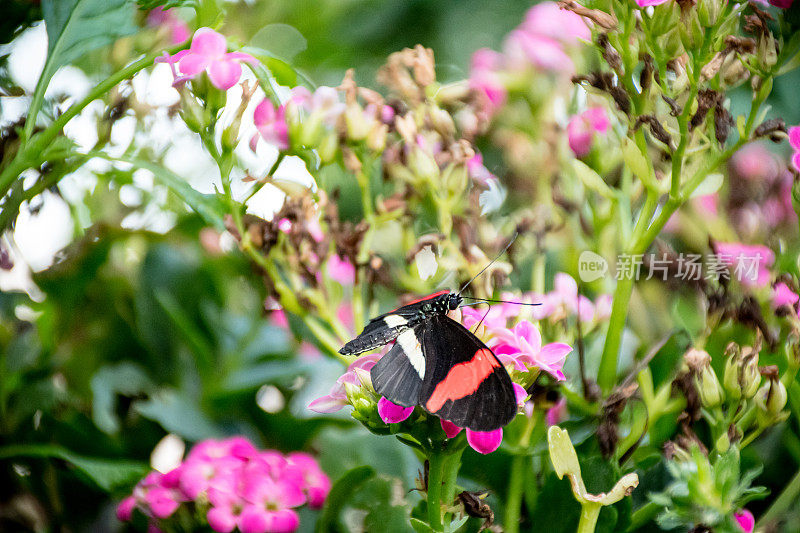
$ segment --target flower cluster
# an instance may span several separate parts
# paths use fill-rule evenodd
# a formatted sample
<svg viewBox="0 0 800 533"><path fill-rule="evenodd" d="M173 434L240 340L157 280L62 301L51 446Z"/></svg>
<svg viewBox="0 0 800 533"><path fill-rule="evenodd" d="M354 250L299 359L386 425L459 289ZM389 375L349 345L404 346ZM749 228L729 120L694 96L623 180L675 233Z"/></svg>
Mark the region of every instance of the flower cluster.
<svg viewBox="0 0 800 533"><path fill-rule="evenodd" d="M565 359L572 349L569 345L559 342L543 344L541 335L536 325L527 320L518 320L518 307L510 303L493 307L486 313L467 306L456 311L452 315L467 328L472 329L490 347L509 372L513 380L518 405L523 406L528 396L525 388L534 382L540 371L546 372L558 381L566 379L562 370ZM415 411L414 407L403 407L377 395L372 387L370 370L391 346L385 346L381 353L364 355L353 362L339 379L328 394L311 402L309 409L321 413L333 413L348 405L354 407L353 416L368 424L398 424L410 418ZM489 432L466 430L467 441L472 448L483 454L494 452L502 442L503 432L502 428ZM463 428L441 419L441 426L447 438L455 438Z"/></svg>
<svg viewBox="0 0 800 533"><path fill-rule="evenodd" d="M508 35L505 41L502 53L487 49L477 50L472 58L469 85L476 95L478 106L486 117L491 117L506 102L508 87L515 85L514 80L532 71L547 72L557 74L571 74L576 70L568 51L581 41L589 41L592 34L582 18L571 11L563 10L554 2L543 2L536 5L529 10L522 24Z"/></svg>
<svg viewBox="0 0 800 533"><path fill-rule="evenodd" d="M134 488L132 495L122 500L117 509L117 517L123 521L130 521L136 508L150 518L151 530L168 529L170 519L178 520L177 515L185 514L184 518L201 520L200 528L206 524L215 532L226 533L236 530L245 533L291 532L299 528L299 517L294 509L305 504L312 508L321 508L332 484L314 458L304 453L292 453L285 455L273 450L257 450L245 437L233 437L225 440L208 440L198 443L179 466L167 473L151 472Z"/></svg>

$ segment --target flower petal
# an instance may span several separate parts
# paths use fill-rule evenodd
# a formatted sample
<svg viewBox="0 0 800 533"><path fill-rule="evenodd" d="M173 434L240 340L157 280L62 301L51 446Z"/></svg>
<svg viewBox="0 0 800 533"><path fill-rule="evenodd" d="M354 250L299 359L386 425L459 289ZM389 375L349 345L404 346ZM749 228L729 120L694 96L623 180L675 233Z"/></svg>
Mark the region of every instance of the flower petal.
<svg viewBox="0 0 800 533"><path fill-rule="evenodd" d="M788 133L789 140L790 144L796 151L800 151L800 126L796 126L789 128Z"/></svg>
<svg viewBox="0 0 800 533"><path fill-rule="evenodd" d="M476 451L482 454L488 454L498 449L502 441L503 435L502 427L495 430L486 432L473 431L469 429L466 430L468 444Z"/></svg>
<svg viewBox="0 0 800 533"><path fill-rule="evenodd" d="M199 55L204 56L209 60L219 59L227 52L227 43L225 37L212 29L207 27L203 27L198 29L195 33L190 47L192 52Z"/></svg>
<svg viewBox="0 0 800 533"><path fill-rule="evenodd" d="M235 61L218 60L212 62L209 66L208 71L209 77L213 85L219 89L226 90L234 86L240 79L242 72L242 68L240 64Z"/></svg>
<svg viewBox="0 0 800 533"><path fill-rule="evenodd" d="M182 75L190 77L198 75L206 69L209 63L208 59L204 56L198 54L190 53L182 57L179 63L179 69Z"/></svg>
<svg viewBox="0 0 800 533"><path fill-rule="evenodd" d="M378 403L378 414L384 422L388 424L401 422L407 419L412 413L415 406L405 407L395 404L382 396Z"/></svg>
<svg viewBox="0 0 800 533"><path fill-rule="evenodd" d="M346 405L346 401L339 398L336 398L330 395L326 395L312 401L306 408L318 413L327 414L339 411Z"/></svg>
<svg viewBox="0 0 800 533"><path fill-rule="evenodd" d="M443 430L448 438L451 439L458 435L461 432L462 428L456 425L449 421L440 418L440 423Z"/></svg>

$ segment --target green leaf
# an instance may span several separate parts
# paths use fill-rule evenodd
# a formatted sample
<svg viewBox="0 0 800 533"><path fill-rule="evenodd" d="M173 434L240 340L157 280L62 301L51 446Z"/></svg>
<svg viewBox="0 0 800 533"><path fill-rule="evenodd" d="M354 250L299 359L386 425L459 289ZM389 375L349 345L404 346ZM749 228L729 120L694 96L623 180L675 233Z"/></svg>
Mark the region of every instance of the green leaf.
<svg viewBox="0 0 800 533"><path fill-rule="evenodd" d="M360 466L350 470L333 485L327 499L319 521L317 525L317 532L343 531L339 523L339 517L344 506L361 485L370 479L375 475L375 471L369 466Z"/></svg>
<svg viewBox="0 0 800 533"><path fill-rule="evenodd" d="M434 533L434 531L429 525L424 522L420 520L415 518L411 518L410 523L412 527L416 533Z"/></svg>
<svg viewBox="0 0 800 533"><path fill-rule="evenodd" d="M63 460L71 464L82 472L103 490L109 492L119 487L129 487L148 472L149 466L144 463L134 461L87 457L77 454L59 446L51 445L18 445L0 448L0 458L21 457L53 458Z"/></svg>
<svg viewBox="0 0 800 533"><path fill-rule="evenodd" d="M307 41L299 31L291 25L279 23L275 23L266 25L256 32L250 41L249 45L260 48L271 53L273 57L281 59L287 62L292 60L296 55L307 49Z"/></svg>
<svg viewBox="0 0 800 533"><path fill-rule="evenodd" d="M96 426L106 433L113 434L118 432L120 428L120 423L116 413L116 398L117 394L132 396L150 389L154 385L142 368L132 362L123 362L115 365L107 365L99 369L91 379L91 386L93 397L92 417Z"/></svg>
<svg viewBox="0 0 800 533"><path fill-rule="evenodd" d="M29 116L25 128L26 136L30 137L35 125L35 120L51 78L60 67L68 64L97 48L110 44L120 37L137 32L137 27L134 22L134 5L127 0L42 0L42 10L48 36L48 57L34 93Z"/></svg>
<svg viewBox="0 0 800 533"><path fill-rule="evenodd" d="M168 390L145 401L139 401L134 404L135 409L143 416L157 422L167 431L178 434L188 440L197 441L207 438L219 436L220 432L209 418L198 407L198 402L170 390Z"/></svg>

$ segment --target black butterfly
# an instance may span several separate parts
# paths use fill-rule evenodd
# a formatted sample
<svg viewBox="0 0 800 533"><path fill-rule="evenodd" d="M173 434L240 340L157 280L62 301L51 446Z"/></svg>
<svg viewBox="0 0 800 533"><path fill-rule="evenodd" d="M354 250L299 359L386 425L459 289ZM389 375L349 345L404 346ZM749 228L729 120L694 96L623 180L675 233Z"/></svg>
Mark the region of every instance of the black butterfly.
<svg viewBox="0 0 800 533"><path fill-rule="evenodd" d="M463 298L458 294L444 290L412 302L371 320L360 334L339 350L342 355L355 355L374 349L394 340L395 344L386 355L379 360L371 370L371 380L376 391L394 403L406 407L421 405L425 410L457 425L477 431L491 431L509 424L518 410L512 382L506 370L490 349L465 327L448 317L447 312L461 306Z"/></svg>

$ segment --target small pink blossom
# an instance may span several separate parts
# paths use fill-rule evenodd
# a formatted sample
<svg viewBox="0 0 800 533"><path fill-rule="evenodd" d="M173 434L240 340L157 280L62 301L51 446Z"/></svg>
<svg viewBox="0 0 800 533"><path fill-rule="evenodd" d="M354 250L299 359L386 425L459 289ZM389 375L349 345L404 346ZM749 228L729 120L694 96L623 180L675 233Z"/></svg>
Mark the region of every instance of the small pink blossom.
<svg viewBox="0 0 800 533"><path fill-rule="evenodd" d="M499 428L495 430L484 432L474 431L467 429L467 441L474 450L485 455L493 452L498 449L502 441L503 435L503 428Z"/></svg>
<svg viewBox="0 0 800 533"><path fill-rule="evenodd" d="M590 152L594 138L596 133L604 134L610 129L610 121L604 108L598 107L592 107L581 113L572 117L567 126L567 132L569 145L571 149L578 158L585 157Z"/></svg>
<svg viewBox="0 0 800 533"><path fill-rule="evenodd" d="M275 146L280 150L287 150L289 147L288 125L286 121L285 106L282 105L276 108L269 99L265 99L255 108L253 117L255 125L260 136L267 142ZM258 139L255 135L250 142L251 149L255 151L255 147Z"/></svg>
<svg viewBox="0 0 800 533"><path fill-rule="evenodd" d="M478 183L485 186L489 180L497 178L484 166L482 154L476 152L474 156L467 161L467 170L470 177Z"/></svg>
<svg viewBox="0 0 800 533"><path fill-rule="evenodd" d="M348 404L347 395L343 384L347 384L358 386L363 385L362 379L359 374L360 371L367 372L371 369L380 358L381 354L369 354L359 358L349 365L347 370L337 381L328 395L316 399L308 405L308 409L320 413L332 413L340 410Z"/></svg>
<svg viewBox="0 0 800 533"><path fill-rule="evenodd" d="M546 422L548 426L557 425L567 418L567 404L566 399L562 397L546 412Z"/></svg>
<svg viewBox="0 0 800 533"><path fill-rule="evenodd" d="M521 26L527 33L549 37L555 40L560 40L572 44L578 40L591 41L591 31L582 17L574 12L560 8L556 2L542 2L529 9Z"/></svg>
<svg viewBox="0 0 800 533"><path fill-rule="evenodd" d="M327 275L333 280L343 285L352 285L355 280L355 268L351 262L345 258L343 258L337 254L332 254L327 262Z"/></svg>
<svg viewBox="0 0 800 533"><path fill-rule="evenodd" d="M538 368L548 373L559 380L566 380L562 370L565 358L573 349L565 343L552 343L542 346L541 334L535 325L525 319L514 326L512 330L502 329L493 331L494 335L490 342L491 346L499 360L504 364L512 364L516 370L527 371L529 365Z"/></svg>
<svg viewBox="0 0 800 533"><path fill-rule="evenodd" d="M128 496L121 501L118 505L116 511L116 515L119 521L131 521L133 511L137 503L135 497L131 496Z"/></svg>
<svg viewBox="0 0 800 533"><path fill-rule="evenodd" d="M147 25L153 27L163 27L169 32L171 44L178 44L182 43L188 39L190 35L189 29L186 23L175 14L175 10L171 9L164 10L162 6L157 6L148 13L147 18Z"/></svg>
<svg viewBox="0 0 800 533"><path fill-rule="evenodd" d="M317 462L311 455L300 452L293 452L288 455L288 460L291 465L298 468L302 477L302 482L309 507L314 509L318 509L322 507L331 489L331 482L327 475L322 471Z"/></svg>
<svg viewBox="0 0 800 533"><path fill-rule="evenodd" d="M723 263L733 267L733 274L737 280L746 286L755 287L762 287L768 285L771 275L768 269L775 263L775 255L768 247L761 245L747 245L739 243L730 243L716 242L714 248L719 260Z"/></svg>
<svg viewBox="0 0 800 533"><path fill-rule="evenodd" d="M572 315L577 315L580 321L586 323L590 322L594 316L594 304L586 297L579 294L577 284L571 276L565 273L557 273L554 278L554 290L546 295L547 304L556 308L560 307Z"/></svg>
<svg viewBox="0 0 800 533"><path fill-rule="evenodd" d="M774 181L778 178L781 168L780 164L774 155L761 143L749 143L736 152L732 157L730 162L731 168L739 177L758 182L765 182L770 183Z"/></svg>
<svg viewBox="0 0 800 533"><path fill-rule="evenodd" d="M780 282L773 285L772 296L772 306L776 309L785 306L792 306L800 300L800 296L792 291L786 283Z"/></svg>
<svg viewBox="0 0 800 533"><path fill-rule="evenodd" d="M755 525L755 520L753 515L748 509L742 509L734 513L734 518L741 529L745 533L753 533Z"/></svg>
<svg viewBox="0 0 800 533"><path fill-rule="evenodd" d="M800 172L800 126L795 126L788 129L788 135L790 144L794 151L791 161L793 166L796 171ZM791 6L791 1L787 3Z"/></svg>
<svg viewBox="0 0 800 533"><path fill-rule="evenodd" d="M244 61L253 64L258 64L257 60L251 55L241 52L227 52L227 43L225 37L210 28L204 27L198 29L193 36L190 49L181 51L174 55L156 59L156 62L165 62L173 65L177 63L181 76L176 78L174 85L193 78L206 71L213 85L219 89L226 90L232 87L239 81L242 71L240 62Z"/></svg>
<svg viewBox="0 0 800 533"><path fill-rule="evenodd" d="M473 53L470 71L469 86L478 97L480 107L485 114L490 117L504 104L507 98L507 91L498 73L503 63L503 57L499 52L484 48Z"/></svg>
<svg viewBox="0 0 800 533"><path fill-rule="evenodd" d="M769 0L769 3L774 6L783 9L788 9L792 6L793 2L793 0Z"/></svg>
<svg viewBox="0 0 800 533"><path fill-rule="evenodd" d="M395 404L386 398L385 397L381 397L378 403L378 413L383 422L389 424L402 422L403 421L410 417L414 410L414 406L405 407Z"/></svg>
<svg viewBox="0 0 800 533"><path fill-rule="evenodd" d="M572 60L564 50L560 42L543 35L533 34L518 29L512 31L506 39L504 50L512 65L522 66L526 63L544 71L568 74L574 72L575 68Z"/></svg>
<svg viewBox="0 0 800 533"><path fill-rule="evenodd" d="M636 0L636 2L639 7L643 7L656 6L665 3L670 0Z"/></svg>

